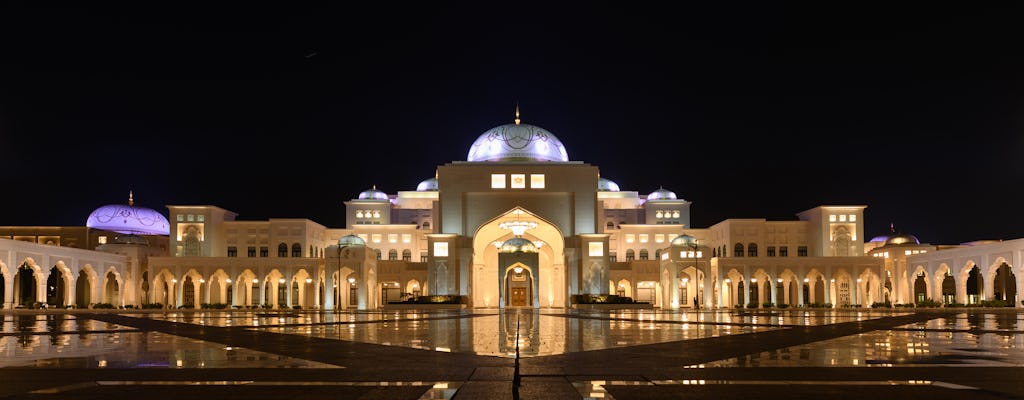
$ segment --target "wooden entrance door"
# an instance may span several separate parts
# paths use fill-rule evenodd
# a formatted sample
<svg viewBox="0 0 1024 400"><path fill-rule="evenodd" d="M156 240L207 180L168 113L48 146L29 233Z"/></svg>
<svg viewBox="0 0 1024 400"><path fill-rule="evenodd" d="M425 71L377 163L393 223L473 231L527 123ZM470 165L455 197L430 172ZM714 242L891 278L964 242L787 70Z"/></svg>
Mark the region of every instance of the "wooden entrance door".
<svg viewBox="0 0 1024 400"><path fill-rule="evenodd" d="M510 305L516 307L523 307L527 306L527 288L517 287L510 288Z"/></svg>

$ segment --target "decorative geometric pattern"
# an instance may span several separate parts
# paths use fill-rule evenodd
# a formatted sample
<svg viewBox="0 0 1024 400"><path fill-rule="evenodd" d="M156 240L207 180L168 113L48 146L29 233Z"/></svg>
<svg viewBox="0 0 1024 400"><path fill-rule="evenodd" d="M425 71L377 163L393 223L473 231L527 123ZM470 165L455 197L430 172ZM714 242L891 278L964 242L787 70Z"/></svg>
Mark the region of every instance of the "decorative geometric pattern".
<svg viewBox="0 0 1024 400"><path fill-rule="evenodd" d="M148 208L122 204L109 204L101 207L92 212L87 219L86 227L128 234L159 235L169 235L169 222L163 215L156 211Z"/></svg>
<svg viewBox="0 0 1024 400"><path fill-rule="evenodd" d="M563 144L551 133L539 127L526 124L507 124L490 129L480 136L472 145L467 158L470 162L493 161L541 161L568 162L569 158Z"/></svg>

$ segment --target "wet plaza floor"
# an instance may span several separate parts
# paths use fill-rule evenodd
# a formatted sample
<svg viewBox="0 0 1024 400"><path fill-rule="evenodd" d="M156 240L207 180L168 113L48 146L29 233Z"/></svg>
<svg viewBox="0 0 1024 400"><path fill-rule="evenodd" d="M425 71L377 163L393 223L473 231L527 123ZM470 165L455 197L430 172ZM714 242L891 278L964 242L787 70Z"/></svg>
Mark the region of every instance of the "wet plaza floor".
<svg viewBox="0 0 1024 400"><path fill-rule="evenodd" d="M76 399L145 396L153 399L225 395L231 398L538 399L615 399L788 397L793 398L861 398L872 396L915 398L1024 398L1024 314L1013 309L849 310L585 311L560 309L533 310L383 311L329 312L175 311L171 312L5 311L0 316L0 398Z"/></svg>

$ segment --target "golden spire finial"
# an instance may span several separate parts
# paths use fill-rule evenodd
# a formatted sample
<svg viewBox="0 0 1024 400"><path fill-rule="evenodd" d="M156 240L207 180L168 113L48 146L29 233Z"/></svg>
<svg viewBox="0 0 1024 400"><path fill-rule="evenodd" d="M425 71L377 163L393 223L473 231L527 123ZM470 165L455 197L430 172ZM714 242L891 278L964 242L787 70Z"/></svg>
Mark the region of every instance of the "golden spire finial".
<svg viewBox="0 0 1024 400"><path fill-rule="evenodd" d="M134 202L133 197L133 193L130 189L128 204L129 206L133 206Z"/></svg>
<svg viewBox="0 0 1024 400"><path fill-rule="evenodd" d="M514 121L516 125L519 125L521 121L520 119L520 115L519 106L517 102L515 109L515 117Z"/></svg>

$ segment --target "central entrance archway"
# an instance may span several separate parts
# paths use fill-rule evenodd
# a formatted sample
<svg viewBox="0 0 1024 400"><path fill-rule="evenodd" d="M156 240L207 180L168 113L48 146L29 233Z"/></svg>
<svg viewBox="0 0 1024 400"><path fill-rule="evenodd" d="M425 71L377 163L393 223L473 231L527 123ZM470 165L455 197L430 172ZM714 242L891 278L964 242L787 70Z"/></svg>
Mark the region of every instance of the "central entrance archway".
<svg viewBox="0 0 1024 400"><path fill-rule="evenodd" d="M534 307L535 279L533 279L532 272L529 267L521 263L517 263L505 269L504 284L505 289L503 294L504 304L509 307Z"/></svg>
<svg viewBox="0 0 1024 400"><path fill-rule="evenodd" d="M472 305L476 308L513 306L513 296L517 307L565 307L568 296L565 262L565 237L555 225L538 215L521 207L515 207L480 226L473 235L473 252ZM516 237L528 240L536 247L535 262L507 259L503 263L499 258L501 244ZM536 223L517 235L507 222L522 221ZM521 262L522 275L515 272L513 264Z"/></svg>

